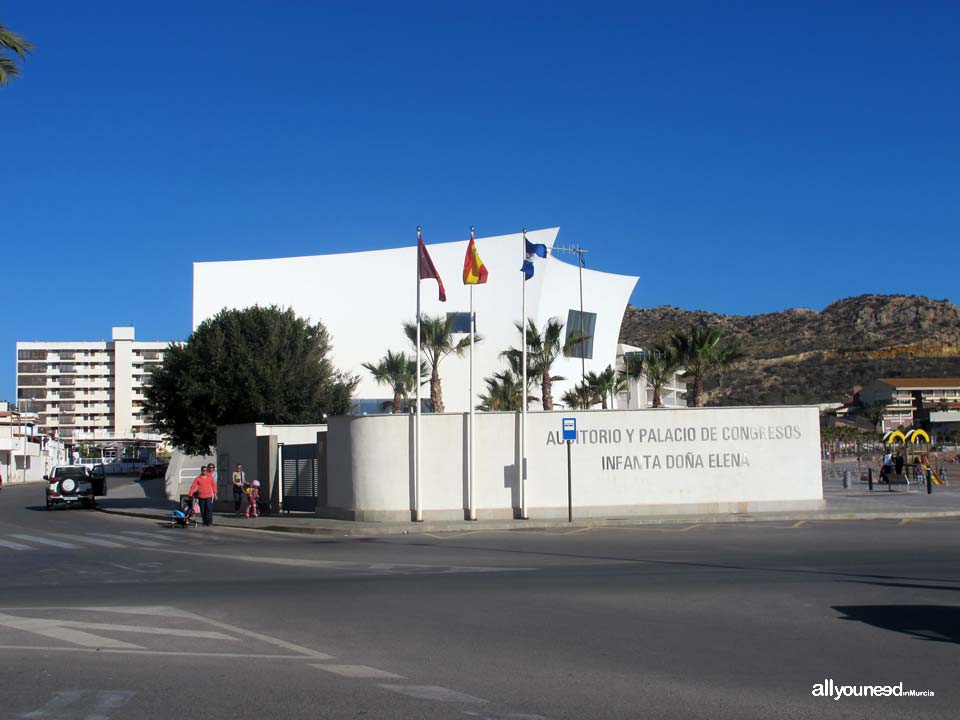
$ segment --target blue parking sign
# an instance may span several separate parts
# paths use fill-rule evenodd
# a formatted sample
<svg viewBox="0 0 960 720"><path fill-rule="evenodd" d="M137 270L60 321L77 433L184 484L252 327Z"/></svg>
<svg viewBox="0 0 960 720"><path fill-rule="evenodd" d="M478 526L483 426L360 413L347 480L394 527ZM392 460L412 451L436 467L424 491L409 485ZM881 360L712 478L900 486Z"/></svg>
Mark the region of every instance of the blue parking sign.
<svg viewBox="0 0 960 720"><path fill-rule="evenodd" d="M576 418L562 418L563 441L574 441L577 439Z"/></svg>

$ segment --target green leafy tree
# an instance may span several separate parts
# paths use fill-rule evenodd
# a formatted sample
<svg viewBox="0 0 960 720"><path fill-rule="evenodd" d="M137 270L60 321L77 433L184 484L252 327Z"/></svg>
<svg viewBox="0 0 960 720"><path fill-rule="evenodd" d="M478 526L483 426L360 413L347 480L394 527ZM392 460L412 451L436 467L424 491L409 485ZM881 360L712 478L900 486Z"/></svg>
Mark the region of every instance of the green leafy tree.
<svg viewBox="0 0 960 720"><path fill-rule="evenodd" d="M573 331L564 341L564 323L557 318L550 318L541 333L534 320L528 318L527 333L527 347L528 373L541 383L542 408L546 410L553 410L552 383L566 378L551 373L552 366L560 356L569 354L576 345L589 337ZM510 348L501 354L516 361L517 365L521 365L522 349ZM523 323L514 323L522 337Z"/></svg>
<svg viewBox="0 0 960 720"><path fill-rule="evenodd" d="M10 78L20 76L19 68L14 57L10 57L9 50L22 61L32 51L34 46L22 37L0 24L0 86L5 86Z"/></svg>
<svg viewBox="0 0 960 720"><path fill-rule="evenodd" d="M390 387L394 395L391 407L393 413L405 412L409 397L416 389L416 359L399 352L388 351L376 364L368 363L363 363L363 367L370 371L377 383Z"/></svg>
<svg viewBox="0 0 960 720"><path fill-rule="evenodd" d="M596 398L600 401L602 409L607 409L613 404L615 396L626 388L626 382L623 376L617 373L609 364L606 369L598 373L591 371L586 374L586 383ZM608 398L610 403L608 406Z"/></svg>
<svg viewBox="0 0 960 720"><path fill-rule="evenodd" d="M685 369L684 377L689 379L692 386L692 392L688 392L687 399L688 406L698 407L703 404L704 380L711 375L719 374L745 356L735 342L724 340L722 331L702 324L694 324L686 331L676 331L671 335L670 343L680 364Z"/></svg>
<svg viewBox="0 0 960 720"><path fill-rule="evenodd" d="M159 432L167 436L173 445L188 454L206 455L215 444L217 425L259 422L270 424L302 424L323 422L324 416L350 412L352 394L359 379L335 370L329 358L332 348L328 332L321 323L312 325L289 309L257 306L240 310L225 310L203 322L184 344L171 344L166 350L163 364L151 370L150 383L146 389L144 406Z"/></svg>
<svg viewBox="0 0 960 720"><path fill-rule="evenodd" d="M441 315L432 317L423 315L421 319L420 337L422 353L430 370L430 397L433 410L438 413L444 412L441 379L439 373L439 365L444 358L451 354L461 356L470 346L469 335L457 341L453 337L453 326L456 320L455 315L445 316ZM405 334L416 349L416 339L417 327L416 322L405 322L403 326ZM475 333L474 342L480 342L483 338Z"/></svg>

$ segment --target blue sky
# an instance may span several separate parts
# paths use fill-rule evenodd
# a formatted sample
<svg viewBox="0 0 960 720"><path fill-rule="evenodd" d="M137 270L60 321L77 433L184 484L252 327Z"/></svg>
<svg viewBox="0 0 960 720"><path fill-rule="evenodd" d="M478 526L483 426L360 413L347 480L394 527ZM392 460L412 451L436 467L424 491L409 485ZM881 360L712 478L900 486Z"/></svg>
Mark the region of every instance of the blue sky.
<svg viewBox="0 0 960 720"><path fill-rule="evenodd" d="M35 339L101 339L117 324L135 324L139 339L184 339L191 329L191 262L396 247L414 240L417 223L430 243L463 238L472 223L480 236L560 225L560 242L587 246L589 266L641 276L632 303L749 314L800 306L820 309L838 298L861 293L917 293L958 302L960 196L960 6L956 3L731 2L645 3L490 2L479 4L174 1L161 3L31 0L0 5L0 21L37 45L18 78L0 90L2 244L8 300L0 330L0 398L13 398L15 341Z"/></svg>

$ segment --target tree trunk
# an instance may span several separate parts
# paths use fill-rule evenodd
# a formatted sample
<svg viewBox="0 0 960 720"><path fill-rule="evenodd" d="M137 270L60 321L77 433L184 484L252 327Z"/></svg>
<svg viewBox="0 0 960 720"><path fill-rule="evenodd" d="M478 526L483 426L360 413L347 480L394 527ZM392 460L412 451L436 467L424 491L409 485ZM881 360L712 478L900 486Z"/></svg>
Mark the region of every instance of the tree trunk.
<svg viewBox="0 0 960 720"><path fill-rule="evenodd" d="M439 376L438 367L434 365L431 373L430 386L431 401L433 406L434 413L444 413L444 408L442 394L441 382Z"/></svg>
<svg viewBox="0 0 960 720"><path fill-rule="evenodd" d="M608 409L608 406L607 399L605 391L604 393L601 393L601 409L605 409L604 410Z"/></svg>
<svg viewBox="0 0 960 720"><path fill-rule="evenodd" d="M543 378L541 386L542 392L542 406L545 411L550 411L553 409L552 396L552 380L548 373L546 373Z"/></svg>
<svg viewBox="0 0 960 720"><path fill-rule="evenodd" d="M659 385L654 385L653 388L652 408L658 408L662 407L661 389Z"/></svg>
<svg viewBox="0 0 960 720"><path fill-rule="evenodd" d="M695 387L694 394L694 407L698 407L702 406L703 398L703 380L702 376L696 376L694 386Z"/></svg>
<svg viewBox="0 0 960 720"><path fill-rule="evenodd" d="M402 411L402 398L400 394L395 392L393 400L393 408L392 413L397 414Z"/></svg>

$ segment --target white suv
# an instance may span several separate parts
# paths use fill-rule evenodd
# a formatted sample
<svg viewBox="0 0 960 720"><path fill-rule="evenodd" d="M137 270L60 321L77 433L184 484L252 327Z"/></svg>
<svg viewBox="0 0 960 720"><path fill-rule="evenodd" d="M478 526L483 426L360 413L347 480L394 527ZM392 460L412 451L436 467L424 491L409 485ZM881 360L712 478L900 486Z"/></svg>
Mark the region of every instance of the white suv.
<svg viewBox="0 0 960 720"><path fill-rule="evenodd" d="M95 465L91 471L81 465L72 466L57 466L50 475L43 477L47 481L46 494L46 510L52 510L55 505L61 504L69 505L79 503L88 508L94 508L96 497L106 495L106 485L105 470L103 465Z"/></svg>

